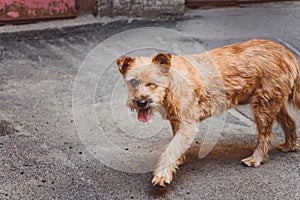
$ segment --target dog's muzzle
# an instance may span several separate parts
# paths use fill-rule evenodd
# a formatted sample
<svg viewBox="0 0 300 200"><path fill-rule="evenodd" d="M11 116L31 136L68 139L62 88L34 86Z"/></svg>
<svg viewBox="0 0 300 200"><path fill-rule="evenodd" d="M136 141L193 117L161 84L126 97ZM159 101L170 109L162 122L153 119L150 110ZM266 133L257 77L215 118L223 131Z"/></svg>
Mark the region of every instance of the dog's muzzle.
<svg viewBox="0 0 300 200"><path fill-rule="evenodd" d="M149 102L145 99L139 99L141 100L137 100L136 103L139 109L138 110L138 117L137 115L138 120L142 122L146 122L149 121L149 120L151 116L151 111L150 107L147 107L148 103Z"/></svg>

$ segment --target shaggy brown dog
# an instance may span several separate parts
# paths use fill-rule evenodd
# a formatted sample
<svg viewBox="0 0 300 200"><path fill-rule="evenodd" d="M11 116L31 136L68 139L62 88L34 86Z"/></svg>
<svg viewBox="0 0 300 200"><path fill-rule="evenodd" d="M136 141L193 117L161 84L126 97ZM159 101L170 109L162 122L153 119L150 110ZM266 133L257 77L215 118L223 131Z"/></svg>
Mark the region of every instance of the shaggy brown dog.
<svg viewBox="0 0 300 200"><path fill-rule="evenodd" d="M161 53L151 58L147 57L134 58L126 56L115 61L129 88L128 105L132 110L136 110L140 121L145 122L149 120L153 111L159 111L162 116L170 121L174 136L170 143L161 156L157 167L154 173L153 184L164 186L172 181L173 174L184 159L184 154L192 142L196 134L197 122L230 108L249 103L253 112L258 132L258 145L251 156L242 160L246 166L258 167L267 160L269 147L273 139L272 126L275 119L280 124L285 134L285 142L277 147L284 151L295 151L298 147L298 140L295 121L288 113L286 107L287 100L296 109L300 110L300 69L298 61L293 54L284 47L274 42L265 40L253 40L219 48L218 48L199 55L179 56Z"/></svg>

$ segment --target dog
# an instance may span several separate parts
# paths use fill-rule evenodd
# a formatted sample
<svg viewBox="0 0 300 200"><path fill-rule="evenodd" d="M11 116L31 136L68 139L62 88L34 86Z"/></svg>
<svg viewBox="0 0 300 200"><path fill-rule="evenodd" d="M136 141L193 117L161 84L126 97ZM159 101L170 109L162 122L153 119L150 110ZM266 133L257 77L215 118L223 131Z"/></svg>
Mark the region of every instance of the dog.
<svg viewBox="0 0 300 200"><path fill-rule="evenodd" d="M185 159L184 154L191 144L196 134L197 123L202 121L211 116L218 115L223 111L241 105L249 104L252 110L258 133L257 146L251 156L242 160L243 164L250 167L257 167L266 162L273 138L272 125L275 119L282 128L285 135L285 142L276 147L285 152L296 151L299 146L295 120L290 116L287 110L287 103L291 104L295 110L300 110L300 67L297 59L290 51L283 46L272 41L256 39L210 50L202 54L192 55L173 55L166 53L159 53L152 57L140 57L136 58L125 56L115 61L128 87L128 97L127 104L132 110L137 111L137 119L142 122L147 122L155 111L159 112L163 118L170 121L174 137L164 151L159 160L157 167L154 171L152 181L153 185L164 186L171 183L175 172ZM193 67L199 64L199 68Z"/></svg>

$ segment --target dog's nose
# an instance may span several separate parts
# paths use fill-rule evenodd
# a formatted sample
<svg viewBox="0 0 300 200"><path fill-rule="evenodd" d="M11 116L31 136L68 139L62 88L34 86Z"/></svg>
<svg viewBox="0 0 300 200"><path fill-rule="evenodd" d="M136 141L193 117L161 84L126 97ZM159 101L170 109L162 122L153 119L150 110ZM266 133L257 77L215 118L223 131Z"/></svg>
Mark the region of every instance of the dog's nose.
<svg viewBox="0 0 300 200"><path fill-rule="evenodd" d="M138 107L142 108L146 107L147 103L147 100L143 99L142 100L138 100L137 103Z"/></svg>

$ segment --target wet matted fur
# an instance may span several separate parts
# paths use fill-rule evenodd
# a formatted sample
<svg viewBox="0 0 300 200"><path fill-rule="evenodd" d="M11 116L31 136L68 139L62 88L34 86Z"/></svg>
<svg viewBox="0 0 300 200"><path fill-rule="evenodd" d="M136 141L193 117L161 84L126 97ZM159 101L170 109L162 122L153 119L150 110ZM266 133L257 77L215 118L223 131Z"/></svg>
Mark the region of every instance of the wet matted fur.
<svg viewBox="0 0 300 200"><path fill-rule="evenodd" d="M142 57L134 58L126 56L116 61L117 65L127 84L129 90L127 103L130 108L138 112L138 119L144 122L148 121L155 110L161 113L162 117L170 121L174 136L162 155L154 172L153 184L164 186L172 181L173 175L179 165L184 162L184 154L192 142L196 134L197 122L218 114L227 109L233 108L239 105L249 104L252 109L258 132L258 141L257 146L251 156L242 160L245 165L256 167L267 161L270 145L273 139L272 124L276 119L281 126L285 135L285 142L277 147L283 151L295 151L298 147L298 140L295 121L287 112L286 105L288 101L295 109L300 110L300 69L298 61L292 53L284 47L274 42L266 40L252 40L215 49L202 54L185 56L162 53L152 57ZM194 67L196 63L200 68Z"/></svg>

